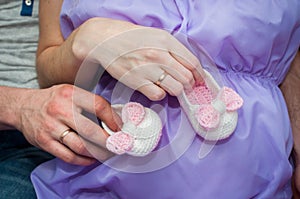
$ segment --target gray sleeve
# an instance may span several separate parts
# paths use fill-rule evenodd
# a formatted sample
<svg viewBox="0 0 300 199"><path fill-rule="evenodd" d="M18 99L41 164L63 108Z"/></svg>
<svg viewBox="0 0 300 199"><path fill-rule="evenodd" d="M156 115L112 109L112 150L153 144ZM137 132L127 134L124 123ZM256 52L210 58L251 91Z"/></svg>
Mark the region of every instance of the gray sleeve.
<svg viewBox="0 0 300 199"><path fill-rule="evenodd" d="M32 88L38 88L37 77L35 67L35 56L38 38L38 1L34 0L33 15L31 16L21 16L20 13L22 5L22 1L18 0L1 0L0 3L0 85L17 87Z"/></svg>

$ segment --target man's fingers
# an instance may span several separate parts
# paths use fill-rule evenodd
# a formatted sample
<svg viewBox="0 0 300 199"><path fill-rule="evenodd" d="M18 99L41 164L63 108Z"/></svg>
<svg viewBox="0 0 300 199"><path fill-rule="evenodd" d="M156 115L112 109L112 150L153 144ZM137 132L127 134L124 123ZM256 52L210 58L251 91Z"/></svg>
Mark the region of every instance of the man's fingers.
<svg viewBox="0 0 300 199"><path fill-rule="evenodd" d="M70 129L70 133L69 133L62 138L64 139L61 140L66 147L67 147L77 154L84 156L91 157L91 158L93 157L88 151L85 146L83 142L80 138L77 133L71 130Z"/></svg>
<svg viewBox="0 0 300 199"><path fill-rule="evenodd" d="M93 157L102 162L103 161L107 160L108 159L114 155L114 154L106 149L107 148L100 147L94 143L82 137L81 138L83 141L85 145L89 152L90 153L94 156Z"/></svg>
<svg viewBox="0 0 300 199"><path fill-rule="evenodd" d="M68 163L77 165L81 165L85 166L93 164L96 160L93 158L88 157L77 154L67 147L58 141L54 141L49 142L49 144L45 146L44 150L48 151L48 152L57 157Z"/></svg>
<svg viewBox="0 0 300 199"><path fill-rule="evenodd" d="M103 161L114 155L106 149L106 140L109 134L98 125L83 115L79 113L74 113L74 124L68 124L71 128L76 129L77 135L72 133L67 135L71 135L70 136L66 136L64 140L64 144L69 147L73 151L85 155L94 157L100 161ZM72 136L77 136L77 138L73 137ZM77 145L73 142L76 141Z"/></svg>
<svg viewBox="0 0 300 199"><path fill-rule="evenodd" d="M96 144L97 145L102 147L105 148L106 142L107 136L108 138L108 133L101 128L98 124L92 121L88 118L81 114L75 112L74 115L74 121L66 125L75 130L79 135L80 136Z"/></svg>
<svg viewBox="0 0 300 199"><path fill-rule="evenodd" d="M108 125L108 127L115 131L119 130L121 128L119 127L122 123L121 120L111 107L111 105L102 97L89 92L79 88L75 87L73 97L75 106L79 107L86 112L96 115L97 117Z"/></svg>
<svg viewBox="0 0 300 199"><path fill-rule="evenodd" d="M122 125L122 121L120 117L113 109L109 103L101 97L100 96L96 96L95 105L95 112L98 118L106 124L112 131L119 131Z"/></svg>

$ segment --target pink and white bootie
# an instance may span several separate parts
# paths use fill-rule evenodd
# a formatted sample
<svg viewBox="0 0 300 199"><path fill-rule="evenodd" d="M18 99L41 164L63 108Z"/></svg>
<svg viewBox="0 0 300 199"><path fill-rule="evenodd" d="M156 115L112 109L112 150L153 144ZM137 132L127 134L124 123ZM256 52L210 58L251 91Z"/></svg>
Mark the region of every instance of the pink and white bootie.
<svg viewBox="0 0 300 199"><path fill-rule="evenodd" d="M192 90L184 92L178 99L180 103L188 117L193 127L201 137L202 137L206 140L215 141L227 138L233 133L235 129L237 124L238 116L237 110L242 106L243 102L242 98L232 89L227 87L220 87L211 75L211 74L205 71L206 75L205 79L205 83L201 85L194 86Z"/></svg>
<svg viewBox="0 0 300 199"><path fill-rule="evenodd" d="M102 122L104 128L110 135L106 141L106 145L107 149L118 155L125 154L125 153L134 156L144 156L148 154L155 149L158 143L161 136L162 130L162 124L160 118L157 113L150 109L142 106L141 104L134 102L130 102L124 105L111 105L115 110L121 117L123 124L121 131L117 132L113 132Z"/></svg>

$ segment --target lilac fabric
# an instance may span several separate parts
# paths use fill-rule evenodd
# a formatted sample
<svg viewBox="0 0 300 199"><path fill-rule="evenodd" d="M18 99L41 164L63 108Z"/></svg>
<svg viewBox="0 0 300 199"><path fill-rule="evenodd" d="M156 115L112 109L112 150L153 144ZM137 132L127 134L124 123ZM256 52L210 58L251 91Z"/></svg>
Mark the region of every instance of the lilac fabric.
<svg viewBox="0 0 300 199"><path fill-rule="evenodd" d="M129 100L139 102L158 111L164 122L163 135L155 154L148 158L115 157L102 164L98 163L88 167L70 165L56 159L40 165L32 174L32 180L39 198L128 198L132 199L147 198L170 198L175 199L190 198L291 198L290 180L292 173L292 166L289 160L292 144L292 134L286 105L282 94L278 86L283 80L291 62L300 44L300 0L223 1L163 0L144 1L136 0L119 1L115 0L64 0L61 16L61 27L65 37L86 20L96 16L125 20L142 25L166 29L175 36L197 56L201 56L200 46L206 49L218 68L224 84L234 89L244 100L244 106L238 111L239 118L236 130L228 139L214 143L210 152L200 159L198 155L201 146L205 146L203 139L196 135L181 109L176 98L169 96L158 102L151 102L144 96L119 83L106 73L103 74L96 91L114 103L125 103ZM165 151L160 155L159 150L167 147L171 142L174 147ZM179 34L187 35L188 38L182 39Z"/></svg>

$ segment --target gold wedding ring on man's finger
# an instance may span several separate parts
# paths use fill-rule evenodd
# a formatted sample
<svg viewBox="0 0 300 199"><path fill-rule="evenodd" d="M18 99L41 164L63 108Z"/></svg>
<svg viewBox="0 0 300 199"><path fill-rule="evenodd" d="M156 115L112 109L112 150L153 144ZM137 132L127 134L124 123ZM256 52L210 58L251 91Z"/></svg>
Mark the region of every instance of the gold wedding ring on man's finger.
<svg viewBox="0 0 300 199"><path fill-rule="evenodd" d="M155 83L157 86L160 86L162 81L165 79L168 74L164 71L163 72Z"/></svg>
<svg viewBox="0 0 300 199"><path fill-rule="evenodd" d="M72 130L70 129L66 129L68 130L63 131L60 136L59 139L59 140L63 145L64 143L63 141L64 139L68 134L74 132L72 133L76 133Z"/></svg>

